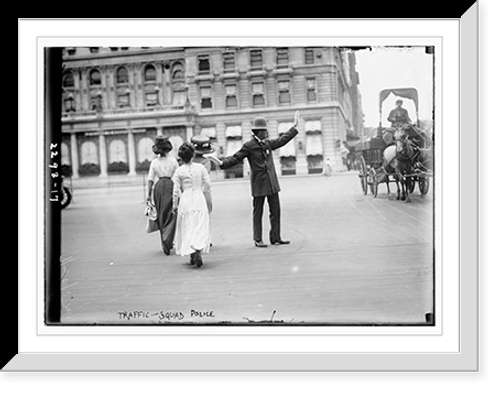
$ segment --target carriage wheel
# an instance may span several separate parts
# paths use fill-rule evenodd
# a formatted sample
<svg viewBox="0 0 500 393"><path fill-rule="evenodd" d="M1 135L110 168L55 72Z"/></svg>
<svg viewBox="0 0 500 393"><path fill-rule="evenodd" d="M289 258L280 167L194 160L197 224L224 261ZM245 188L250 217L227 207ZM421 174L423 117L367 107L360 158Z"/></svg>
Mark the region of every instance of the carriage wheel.
<svg viewBox="0 0 500 393"><path fill-rule="evenodd" d="M427 194L429 190L429 178L427 177L421 177L418 182L419 186L419 191L420 189L421 196L423 196Z"/></svg>
<svg viewBox="0 0 500 393"><path fill-rule="evenodd" d="M367 171L366 164L364 159L361 155L356 158L356 168L359 172L358 175L360 179L362 190L364 194L365 195L366 195L368 190Z"/></svg>

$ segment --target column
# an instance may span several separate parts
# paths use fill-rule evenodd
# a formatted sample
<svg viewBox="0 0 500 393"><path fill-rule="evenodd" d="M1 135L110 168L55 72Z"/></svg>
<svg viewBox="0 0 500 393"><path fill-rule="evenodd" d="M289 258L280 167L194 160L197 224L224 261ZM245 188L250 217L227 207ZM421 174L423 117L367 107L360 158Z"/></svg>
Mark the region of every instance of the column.
<svg viewBox="0 0 500 393"><path fill-rule="evenodd" d="M101 132L99 135L99 150L100 168L101 170L100 177L106 177L108 176L107 169L107 164L108 166L107 159L106 144L104 135L101 130Z"/></svg>
<svg viewBox="0 0 500 393"><path fill-rule="evenodd" d="M250 178L250 171L251 173L250 166L248 160L249 159L244 159L243 162L243 177L246 178Z"/></svg>
<svg viewBox="0 0 500 393"><path fill-rule="evenodd" d="M113 67L109 66L107 68L106 66L107 72L107 77L109 78L108 89L108 108L112 109L116 109L117 107L116 100L116 96L115 75L115 70Z"/></svg>
<svg viewBox="0 0 500 393"><path fill-rule="evenodd" d="M157 94L158 104L160 107L165 105L164 101L163 92L164 88L163 77L163 67L161 63L157 62L153 62L153 66L155 67L156 73L156 84Z"/></svg>
<svg viewBox="0 0 500 393"><path fill-rule="evenodd" d="M136 174L136 160L135 143L134 136L131 129L129 129L127 134L128 144L129 167L129 171L128 175L133 176L137 175Z"/></svg>
<svg viewBox="0 0 500 393"><path fill-rule="evenodd" d="M158 126L156 127L157 131L157 135L159 136L163 135L162 128L162 126Z"/></svg>
<svg viewBox="0 0 500 393"><path fill-rule="evenodd" d="M74 87L75 92L74 96L75 102L75 108L76 112L80 112L83 111L82 98L82 88L80 79L81 69L74 69L73 71Z"/></svg>
<svg viewBox="0 0 500 393"><path fill-rule="evenodd" d="M144 89L141 72L141 64L137 63L134 67L134 82L135 86L136 104L137 107L143 107L144 105L143 95L144 93ZM139 86L141 86L140 90Z"/></svg>
<svg viewBox="0 0 500 393"><path fill-rule="evenodd" d="M79 178L79 164L78 147L76 135L75 133L72 133L70 137L71 151L71 155L72 177L74 178Z"/></svg>
<svg viewBox="0 0 500 393"><path fill-rule="evenodd" d="M297 141L296 158L297 158L296 165L296 175L307 175L308 173L307 153L306 149L307 141L307 136L302 133L297 136Z"/></svg>
<svg viewBox="0 0 500 393"><path fill-rule="evenodd" d="M163 85L164 103L168 106L172 105L172 101L171 99L172 95L171 78L171 72L170 67L166 64L162 64L162 75L164 76ZM165 67L167 66L168 68Z"/></svg>
<svg viewBox="0 0 500 393"><path fill-rule="evenodd" d="M186 125L186 133L187 133L186 137L188 142L190 141L193 136L193 127L192 125L188 125L187 127Z"/></svg>
<svg viewBox="0 0 500 393"><path fill-rule="evenodd" d="M88 73L88 69L82 69L81 72L81 80L82 84L81 89L81 107L82 111L88 111L90 107L89 98L89 94Z"/></svg>
<svg viewBox="0 0 500 393"><path fill-rule="evenodd" d="M136 95L137 87L135 81L135 66L130 64L127 68L128 74L128 84L130 91L130 106L133 107L138 107L137 102Z"/></svg>
<svg viewBox="0 0 500 393"><path fill-rule="evenodd" d="M102 66L99 71L101 72L101 88L102 96L101 103L103 111L109 109L109 96L107 78L107 71L108 67L106 66Z"/></svg>

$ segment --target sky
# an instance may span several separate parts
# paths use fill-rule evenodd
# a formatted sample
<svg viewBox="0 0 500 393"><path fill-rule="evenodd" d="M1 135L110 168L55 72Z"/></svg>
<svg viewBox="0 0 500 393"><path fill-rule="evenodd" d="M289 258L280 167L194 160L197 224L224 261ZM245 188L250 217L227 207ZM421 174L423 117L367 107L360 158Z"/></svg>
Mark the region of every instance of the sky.
<svg viewBox="0 0 500 393"><path fill-rule="evenodd" d="M359 88L361 92L362 106L365 118L364 123L365 127L376 127L379 123L379 100L378 96L380 91L388 88L413 87L418 90L419 98L419 108L418 119L423 120L431 120L433 104L433 56L425 53L424 47L397 48L393 47L374 47L370 49L356 51L356 69L359 74L360 81ZM387 127L388 123L386 119L390 110L395 107L396 98L391 93L383 103L382 108L382 125ZM411 100L403 99L403 105L408 111L412 123L416 120L415 106Z"/></svg>

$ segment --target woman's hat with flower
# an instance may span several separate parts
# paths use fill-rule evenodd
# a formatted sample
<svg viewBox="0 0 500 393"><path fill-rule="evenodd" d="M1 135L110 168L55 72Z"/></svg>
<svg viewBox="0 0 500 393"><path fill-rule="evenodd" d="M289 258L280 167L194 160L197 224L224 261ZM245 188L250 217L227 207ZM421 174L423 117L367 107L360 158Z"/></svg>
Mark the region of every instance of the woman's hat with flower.
<svg viewBox="0 0 500 393"><path fill-rule="evenodd" d="M195 154L205 154L212 153L214 150L212 146L210 138L206 135L196 135L191 138L191 144L193 145Z"/></svg>

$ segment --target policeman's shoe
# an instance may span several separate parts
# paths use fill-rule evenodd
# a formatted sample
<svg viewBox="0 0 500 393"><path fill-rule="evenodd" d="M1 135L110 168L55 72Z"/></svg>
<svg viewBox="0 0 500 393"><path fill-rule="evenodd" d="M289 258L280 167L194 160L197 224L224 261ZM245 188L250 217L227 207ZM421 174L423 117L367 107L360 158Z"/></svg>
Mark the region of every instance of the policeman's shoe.
<svg viewBox="0 0 500 393"><path fill-rule="evenodd" d="M267 247L267 243L266 245L263 241L254 241L254 243L256 247L260 247L262 248Z"/></svg>
<svg viewBox="0 0 500 393"><path fill-rule="evenodd" d="M281 240L273 241L272 244L275 245L283 245L290 244L290 241L289 240L285 240L279 239Z"/></svg>

